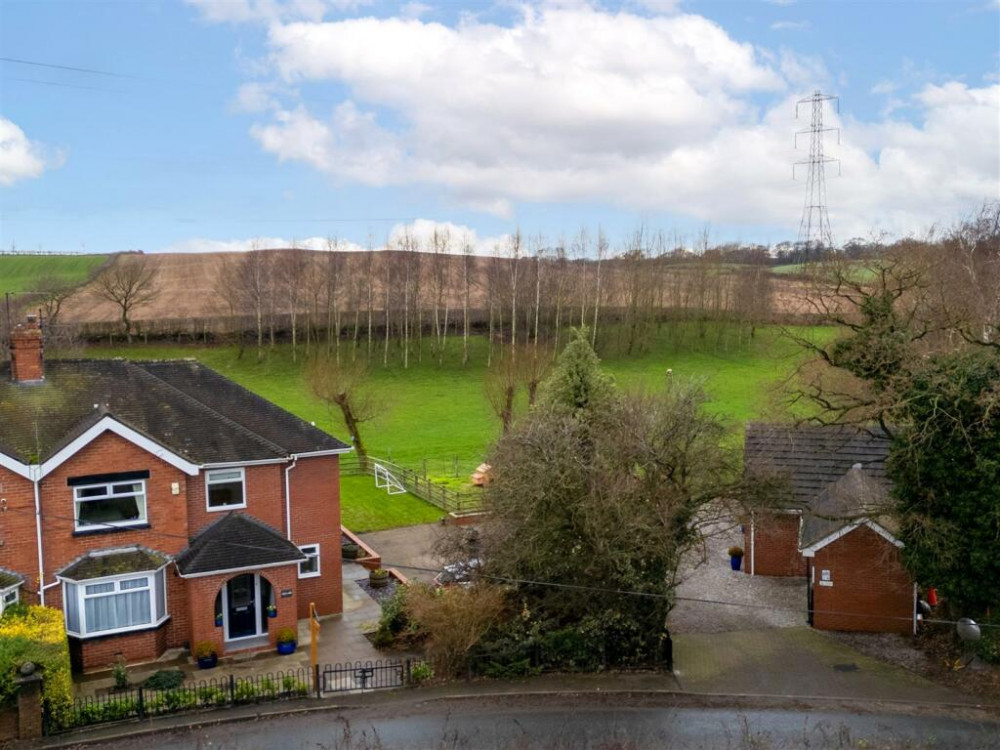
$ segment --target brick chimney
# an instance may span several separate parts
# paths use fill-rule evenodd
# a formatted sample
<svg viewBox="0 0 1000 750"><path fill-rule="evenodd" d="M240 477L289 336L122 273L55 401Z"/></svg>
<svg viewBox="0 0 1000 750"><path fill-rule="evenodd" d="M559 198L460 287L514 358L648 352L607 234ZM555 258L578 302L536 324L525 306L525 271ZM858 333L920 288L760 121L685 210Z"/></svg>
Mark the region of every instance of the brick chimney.
<svg viewBox="0 0 1000 750"><path fill-rule="evenodd" d="M14 382L38 382L44 380L43 353L43 336L38 318L34 315L29 315L24 323L18 324L11 333L10 340L11 368L11 377Z"/></svg>

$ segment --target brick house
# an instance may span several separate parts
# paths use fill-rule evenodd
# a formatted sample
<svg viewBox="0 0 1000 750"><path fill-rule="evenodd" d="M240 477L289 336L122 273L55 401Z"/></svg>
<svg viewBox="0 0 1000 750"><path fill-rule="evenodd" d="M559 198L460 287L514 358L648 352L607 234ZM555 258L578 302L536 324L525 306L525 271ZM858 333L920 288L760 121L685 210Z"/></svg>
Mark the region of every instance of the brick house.
<svg viewBox="0 0 1000 750"><path fill-rule="evenodd" d="M296 626L314 601L321 615L341 613L339 456L351 447L194 361L43 360L42 333L32 318L12 331L10 363L0 363L0 599L56 606L64 611L74 666L84 670L105 668L120 655L130 662L152 661L166 650L211 640L222 654L273 647L279 628Z"/></svg>
<svg viewBox="0 0 1000 750"><path fill-rule="evenodd" d="M901 542L892 535L893 524L887 513L888 489L885 466L889 450L889 438L883 434L847 427L790 426L753 423L747 426L745 449L745 471L781 477L787 480L787 494L775 510L752 513L745 525L746 574L807 578L809 622L819 629L910 633L915 628L916 588L900 559Z"/></svg>

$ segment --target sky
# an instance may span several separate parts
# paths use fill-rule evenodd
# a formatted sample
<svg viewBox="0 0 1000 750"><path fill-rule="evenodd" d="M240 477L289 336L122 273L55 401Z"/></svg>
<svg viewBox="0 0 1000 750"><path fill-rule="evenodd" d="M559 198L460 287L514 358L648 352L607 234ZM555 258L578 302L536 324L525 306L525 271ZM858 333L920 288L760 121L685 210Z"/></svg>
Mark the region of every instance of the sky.
<svg viewBox="0 0 1000 750"><path fill-rule="evenodd" d="M824 109L825 142L828 203L834 239L919 234L953 222L985 200L1000 199L1000 1L884 2L629 0L618 2L382 2L378 0L76 0L63 2L0 0L0 248L70 252L241 250L252 244L324 247L331 237L344 247L379 245L409 229L423 239L439 227L485 251L516 228L549 244L601 227L614 242L642 225L689 244L707 228L712 242L779 242L797 239L807 172L791 165L808 156L808 139L794 133L809 126L809 110L795 105L817 89L840 97Z"/></svg>

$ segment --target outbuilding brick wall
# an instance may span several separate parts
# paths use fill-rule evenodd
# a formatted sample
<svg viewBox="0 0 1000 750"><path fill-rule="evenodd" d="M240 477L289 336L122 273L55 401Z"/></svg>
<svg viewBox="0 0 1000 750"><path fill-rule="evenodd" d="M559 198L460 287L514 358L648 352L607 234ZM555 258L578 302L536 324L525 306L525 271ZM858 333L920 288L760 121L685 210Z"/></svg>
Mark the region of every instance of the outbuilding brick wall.
<svg viewBox="0 0 1000 750"><path fill-rule="evenodd" d="M296 545L320 544L320 577L299 579L299 618L306 618L309 613L309 603L314 601L321 616L342 613L342 578L339 488L339 456L326 456L300 459L288 475L292 502L292 540Z"/></svg>
<svg viewBox="0 0 1000 750"><path fill-rule="evenodd" d="M753 524L745 524L745 557L743 567L748 574L782 577L804 576L806 572L806 563L798 548L799 541L800 515L792 513L758 512L753 515Z"/></svg>
<svg viewBox="0 0 1000 750"><path fill-rule="evenodd" d="M826 630L911 633L913 628L914 598L913 582L903 566L899 548L867 526L862 525L817 551L812 561L815 582L811 584L813 588L814 627ZM823 570L830 571L832 586L820 585Z"/></svg>

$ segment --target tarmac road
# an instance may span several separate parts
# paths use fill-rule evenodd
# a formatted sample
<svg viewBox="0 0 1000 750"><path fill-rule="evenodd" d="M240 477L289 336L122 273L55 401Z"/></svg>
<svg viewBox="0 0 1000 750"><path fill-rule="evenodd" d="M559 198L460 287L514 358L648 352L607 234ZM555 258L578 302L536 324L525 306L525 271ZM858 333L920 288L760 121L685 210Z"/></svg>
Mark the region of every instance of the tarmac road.
<svg viewBox="0 0 1000 750"><path fill-rule="evenodd" d="M835 709L713 708L660 705L626 705L626 697L600 700L535 699L534 705L500 699L469 702L436 701L411 707L370 706L339 712L320 712L255 720L184 730L98 745L103 750L132 750L139 745L164 750L236 750L302 750L309 749L340 750L549 750L636 750L672 748L743 750L771 750L807 747L811 750L884 749L956 748L990 750L1000 749L1000 723L915 712L910 715L866 713Z"/></svg>

